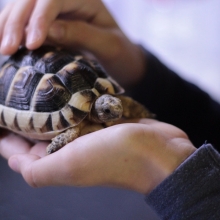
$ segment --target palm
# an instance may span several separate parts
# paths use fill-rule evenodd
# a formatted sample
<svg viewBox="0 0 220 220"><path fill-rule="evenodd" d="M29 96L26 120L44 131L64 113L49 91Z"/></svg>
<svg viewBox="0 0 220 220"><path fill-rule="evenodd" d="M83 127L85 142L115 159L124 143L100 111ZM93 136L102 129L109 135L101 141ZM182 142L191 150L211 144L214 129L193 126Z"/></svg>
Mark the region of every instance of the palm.
<svg viewBox="0 0 220 220"><path fill-rule="evenodd" d="M11 167L22 174L26 181L33 186L62 185L88 186L101 185L108 185L127 188L146 193L151 190L165 178L172 173L174 169L194 151L194 148L184 132L173 126L152 120L148 119L125 121L126 123L113 126L78 138L57 152L45 157L45 149L48 143L44 142L33 144L22 138L11 133L4 137L1 142L0 149L1 154L7 158Z"/></svg>

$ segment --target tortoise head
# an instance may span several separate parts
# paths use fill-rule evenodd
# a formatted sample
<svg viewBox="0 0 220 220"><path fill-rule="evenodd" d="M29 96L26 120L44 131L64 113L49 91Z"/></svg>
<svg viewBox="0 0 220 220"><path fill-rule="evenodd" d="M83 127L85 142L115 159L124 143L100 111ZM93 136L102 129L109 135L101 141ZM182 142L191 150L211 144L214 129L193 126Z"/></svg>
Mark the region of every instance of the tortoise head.
<svg viewBox="0 0 220 220"><path fill-rule="evenodd" d="M93 105L90 116L90 119L95 122L101 123L105 122L109 122L116 121L122 117L123 110L122 103L120 99L115 97L108 94L105 94L97 98Z"/></svg>

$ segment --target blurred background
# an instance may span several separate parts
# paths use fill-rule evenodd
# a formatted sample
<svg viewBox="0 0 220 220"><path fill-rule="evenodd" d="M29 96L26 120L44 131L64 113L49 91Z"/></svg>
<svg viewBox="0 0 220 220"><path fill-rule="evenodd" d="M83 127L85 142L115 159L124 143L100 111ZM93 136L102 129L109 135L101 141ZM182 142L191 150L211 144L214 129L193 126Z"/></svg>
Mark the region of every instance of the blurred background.
<svg viewBox="0 0 220 220"><path fill-rule="evenodd" d="M134 41L143 45L156 55L167 65L186 79L196 84L200 87L208 92L216 101L220 102L220 21L219 17L220 13L220 0L103 0L106 5L112 13L125 33ZM42 189L33 189L26 185L22 178L9 169L6 161L0 158L0 219L34 219L58 219L95 220L99 219L104 220L142 220L146 219L151 220L156 220L157 218L150 208L146 206L143 195L125 190L101 188L86 188L82 189L63 187L56 188L50 187ZM8 0L0 0L0 7L2 7Z"/></svg>
<svg viewBox="0 0 220 220"><path fill-rule="evenodd" d="M104 0L107 6L117 20L121 27L130 38L136 42L140 43L149 49L163 61L183 77L193 82L206 91L215 99L220 103L220 17L220 0L130 0Z"/></svg>

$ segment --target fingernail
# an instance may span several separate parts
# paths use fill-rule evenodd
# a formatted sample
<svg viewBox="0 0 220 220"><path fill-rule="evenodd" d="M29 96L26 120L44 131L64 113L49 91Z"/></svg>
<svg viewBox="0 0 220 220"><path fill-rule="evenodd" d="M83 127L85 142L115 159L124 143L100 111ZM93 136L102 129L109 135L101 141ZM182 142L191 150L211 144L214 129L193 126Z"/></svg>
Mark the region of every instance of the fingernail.
<svg viewBox="0 0 220 220"><path fill-rule="evenodd" d="M17 159L13 157L14 158L10 158L9 163L10 168L16 172L19 172L19 164Z"/></svg>
<svg viewBox="0 0 220 220"><path fill-rule="evenodd" d="M13 35L9 35L9 34L5 36L4 36L3 40L1 44L1 49L4 49L2 48L6 49L14 44L14 39Z"/></svg>
<svg viewBox="0 0 220 220"><path fill-rule="evenodd" d="M64 38L65 34L65 30L63 26L59 24L55 23L57 24L53 24L50 28L49 31L48 36L55 40L62 40Z"/></svg>
<svg viewBox="0 0 220 220"><path fill-rule="evenodd" d="M27 45L31 45L40 40L41 35L39 31L38 30L34 30L30 32L27 37L27 42L26 43Z"/></svg>

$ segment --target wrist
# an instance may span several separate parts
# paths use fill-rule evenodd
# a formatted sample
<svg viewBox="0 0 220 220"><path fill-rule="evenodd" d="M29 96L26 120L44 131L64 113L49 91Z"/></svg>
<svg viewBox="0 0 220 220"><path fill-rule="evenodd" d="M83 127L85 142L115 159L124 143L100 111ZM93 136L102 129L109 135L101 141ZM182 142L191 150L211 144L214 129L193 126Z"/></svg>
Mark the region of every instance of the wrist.
<svg viewBox="0 0 220 220"><path fill-rule="evenodd" d="M145 126L143 130L139 127L139 133L133 139L136 144L131 155L135 155L136 161L134 164L135 170L134 174L129 176L129 183L132 189L136 191L141 193L146 194L150 192L155 188L176 170L179 165L183 162L192 154L196 151L196 149L189 140L186 134L179 129L173 126L164 123L152 121L153 122L148 122L149 127ZM145 123L146 119L142 119L139 123Z"/></svg>
<svg viewBox="0 0 220 220"><path fill-rule="evenodd" d="M159 185L175 171L188 157L196 151L196 149L189 141L188 143L174 144L171 143L170 146L164 146L161 151L158 155L158 152L152 154L148 154L145 158L146 167L147 166L151 166L151 180L149 185L147 189L145 186L145 194L149 193Z"/></svg>

